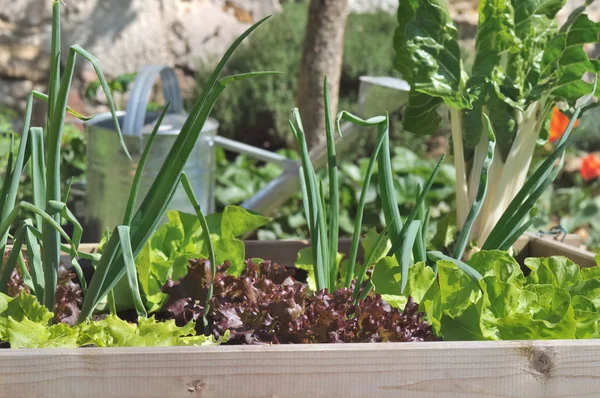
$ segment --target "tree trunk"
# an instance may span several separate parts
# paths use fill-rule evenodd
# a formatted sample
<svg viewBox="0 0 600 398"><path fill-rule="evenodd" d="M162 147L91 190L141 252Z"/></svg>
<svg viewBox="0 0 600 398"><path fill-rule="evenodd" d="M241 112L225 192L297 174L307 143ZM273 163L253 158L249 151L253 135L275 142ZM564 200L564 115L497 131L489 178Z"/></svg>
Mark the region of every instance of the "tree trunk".
<svg viewBox="0 0 600 398"><path fill-rule="evenodd" d="M296 100L302 120L309 148L313 148L317 145L325 141L325 120L323 86L325 76L329 77L330 102L333 119L337 112L342 61L344 32L347 18L347 0L311 0L300 68L297 83L297 93Z"/></svg>

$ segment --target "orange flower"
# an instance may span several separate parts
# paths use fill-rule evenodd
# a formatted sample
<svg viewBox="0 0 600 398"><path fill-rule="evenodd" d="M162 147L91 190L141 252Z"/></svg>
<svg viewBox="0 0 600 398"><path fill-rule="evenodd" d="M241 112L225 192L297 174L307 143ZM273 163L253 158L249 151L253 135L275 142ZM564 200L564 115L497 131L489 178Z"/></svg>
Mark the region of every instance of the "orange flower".
<svg viewBox="0 0 600 398"><path fill-rule="evenodd" d="M580 173L584 181L589 181L594 179L600 176L600 162L594 155L590 153L583 159L581 168Z"/></svg>
<svg viewBox="0 0 600 398"><path fill-rule="evenodd" d="M550 128L549 141L552 142L558 141L562 136L568 125L570 121L568 117L561 112L557 107L554 107L550 124ZM579 120L576 120L574 127L577 127L579 124Z"/></svg>

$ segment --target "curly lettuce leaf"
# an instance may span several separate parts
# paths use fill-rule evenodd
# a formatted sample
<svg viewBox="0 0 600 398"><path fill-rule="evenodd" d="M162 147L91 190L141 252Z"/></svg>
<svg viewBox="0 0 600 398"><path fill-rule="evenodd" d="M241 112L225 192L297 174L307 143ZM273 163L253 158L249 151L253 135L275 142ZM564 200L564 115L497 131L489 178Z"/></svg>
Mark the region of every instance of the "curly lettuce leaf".
<svg viewBox="0 0 600 398"><path fill-rule="evenodd" d="M10 344L11 348L19 349L20 348L77 348L77 329L61 323L50 326L37 322L31 320L26 317L18 321L9 316L6 323L7 329L7 340Z"/></svg>
<svg viewBox="0 0 600 398"><path fill-rule="evenodd" d="M12 348L72 348L90 345L101 347L165 346L199 346L220 344L227 341L229 333L217 340L213 336L196 335L195 322L190 322L182 327L178 327L173 319L158 323L153 317L148 319L139 318L137 324L132 324L120 319L114 315L108 315L105 319L97 321L91 321L72 327L65 323L49 324L53 315L37 302L35 296L24 293L14 299L10 297L0 293L0 341L8 342Z"/></svg>
<svg viewBox="0 0 600 398"><path fill-rule="evenodd" d="M163 322L157 322L153 317L146 319L140 318L137 325L126 322L113 315L109 315L104 320L83 324L79 326L78 346L92 344L99 347L130 347L153 346L200 346L221 344L227 340L227 335L216 341L213 336L196 335L194 321L182 327L176 326L174 319Z"/></svg>
<svg viewBox="0 0 600 398"><path fill-rule="evenodd" d="M202 231L199 220L195 215L174 211L168 211L169 222L159 228L144 247L136 260L139 282L143 292L147 307L150 312L158 310L167 298L161 291L161 287L170 279L176 280L186 275L188 262L192 258L206 258L208 254L208 248L201 237ZM271 219L253 214L244 209L237 206L227 206L222 214L211 214L206 217L211 234L211 238L218 264L228 261L232 264L229 269L230 274L238 275L244 269L245 249L243 241L238 238L267 223ZM117 290L117 294L126 294L128 289Z"/></svg>
<svg viewBox="0 0 600 398"><path fill-rule="evenodd" d="M437 334L446 340L505 340L599 338L600 329L600 279L597 268L579 270L577 265L563 257L531 258L526 260L526 265L531 271L526 279L519 265L508 253L500 251L479 251L469 261L469 265L484 276L478 283L451 261L437 261L438 274L436 279L432 269L419 262L409 269L410 278L407 287L407 292L416 292L420 308ZM389 297L393 305L401 306L408 297L399 295L400 287L400 268L394 257L387 257L379 261L373 272L372 281L376 292Z"/></svg>
<svg viewBox="0 0 600 398"><path fill-rule="evenodd" d="M469 265L485 277L494 277L507 283L514 283L518 288L524 285L526 281L520 266L515 259L506 252L502 251L494 250L492 251L481 251L474 254L468 262Z"/></svg>
<svg viewBox="0 0 600 398"><path fill-rule="evenodd" d="M381 294L383 299L393 306L403 310L409 295L416 303L420 303L436 279L435 274L432 268L427 266L424 262L420 262L410 267L408 274L408 283L404 294L400 296L401 276L401 268L395 257L383 257L376 265L371 276L371 280L377 293Z"/></svg>
<svg viewBox="0 0 600 398"><path fill-rule="evenodd" d="M528 277L529 283L542 284L547 284L558 287L567 289L577 283L580 279L580 267L565 257L554 256L546 258L529 258L525 260L525 264L531 271Z"/></svg>
<svg viewBox="0 0 600 398"><path fill-rule="evenodd" d="M571 301L574 311L574 315L576 323L576 338L580 339L589 338L593 338L595 339L600 338L600 312L596 306L590 300L583 296L577 295L579 296L573 296Z"/></svg>
<svg viewBox="0 0 600 398"><path fill-rule="evenodd" d="M47 325L54 315L38 302L35 296L25 293L23 290L20 295L14 298L0 292L0 340L4 340L8 341L10 328L10 318L15 322L20 322L24 320L29 320L35 323L43 324Z"/></svg>

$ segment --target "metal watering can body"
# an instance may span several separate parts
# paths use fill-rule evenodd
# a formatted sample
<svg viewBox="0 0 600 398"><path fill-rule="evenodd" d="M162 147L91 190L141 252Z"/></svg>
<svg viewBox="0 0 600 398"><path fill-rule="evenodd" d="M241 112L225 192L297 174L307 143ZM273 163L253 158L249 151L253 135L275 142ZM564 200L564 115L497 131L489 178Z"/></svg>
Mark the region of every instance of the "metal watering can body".
<svg viewBox="0 0 600 398"><path fill-rule="evenodd" d="M87 136L87 153L88 159L85 212L87 225L85 239L89 241L99 241L106 228L112 228L122 222L134 177L142 153L158 117L159 113L146 111L151 90L156 78L160 75L165 99L171 101L168 113L165 117L153 144L143 172L136 207L140 205L155 178L187 117L183 111L178 82L175 73L171 68L153 65L144 68L139 72L133 85L125 111L117 114L126 145L132 157L131 162L121 149L112 118L110 113L100 114L86 124ZM216 161L213 140L217 133L218 123L210 117L206 122L184 169L203 210L206 214L214 212L214 194ZM179 186L171 202L168 209L195 213L183 188Z"/></svg>

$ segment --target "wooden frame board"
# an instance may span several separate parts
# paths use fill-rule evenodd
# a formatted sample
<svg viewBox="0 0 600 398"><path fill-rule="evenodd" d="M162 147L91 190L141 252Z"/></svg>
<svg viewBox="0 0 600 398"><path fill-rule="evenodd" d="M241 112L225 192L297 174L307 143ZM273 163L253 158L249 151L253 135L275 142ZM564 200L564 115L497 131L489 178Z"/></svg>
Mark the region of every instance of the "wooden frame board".
<svg viewBox="0 0 600 398"><path fill-rule="evenodd" d="M519 254L518 258L523 259L527 257L540 257L562 255L569 258L574 262L583 267L596 266L594 254L580 247L582 242L578 235L572 234L567 235L563 242L550 236L541 237L531 233L524 233L513 246L515 251ZM245 241L246 251L246 258L260 258L274 261L286 266L293 266L297 258L297 254L299 250L310 247L310 242L306 240L280 240L276 241ZM350 251L351 239L339 239L339 252L347 255ZM358 261L362 261L363 253L362 248L359 244Z"/></svg>
<svg viewBox="0 0 600 398"><path fill-rule="evenodd" d="M263 398L267 397L310 398L326 397L413 398L517 397L530 398L567 397L598 397L600 393L600 340L565 341L455 342L263 346L246 346L147 348L7 350L0 353L0 397L13 398L17 397L156 398L200 397L205 398Z"/></svg>

